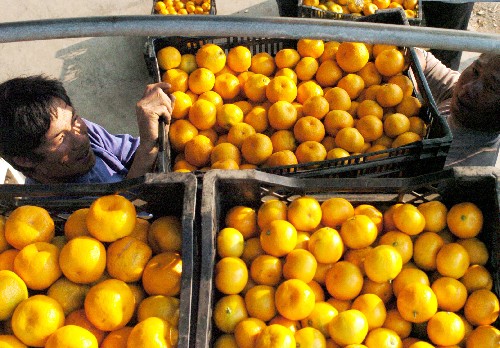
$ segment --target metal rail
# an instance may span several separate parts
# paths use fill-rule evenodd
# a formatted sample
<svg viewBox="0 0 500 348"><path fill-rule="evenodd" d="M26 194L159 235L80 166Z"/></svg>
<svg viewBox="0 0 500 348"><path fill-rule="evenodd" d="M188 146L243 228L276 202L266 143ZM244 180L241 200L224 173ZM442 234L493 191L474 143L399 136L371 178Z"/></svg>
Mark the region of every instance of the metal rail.
<svg viewBox="0 0 500 348"><path fill-rule="evenodd" d="M202 36L219 37L235 36L240 37L264 37L298 39L303 37L340 41L363 41L369 43L382 43L413 47L420 47L478 52L500 53L500 35L485 33L423 27L336 20L300 18L268 17L260 18L229 16L163 16L145 15L143 16L104 16L42 20L0 23L0 43L70 38L117 36L181 36L198 37Z"/></svg>

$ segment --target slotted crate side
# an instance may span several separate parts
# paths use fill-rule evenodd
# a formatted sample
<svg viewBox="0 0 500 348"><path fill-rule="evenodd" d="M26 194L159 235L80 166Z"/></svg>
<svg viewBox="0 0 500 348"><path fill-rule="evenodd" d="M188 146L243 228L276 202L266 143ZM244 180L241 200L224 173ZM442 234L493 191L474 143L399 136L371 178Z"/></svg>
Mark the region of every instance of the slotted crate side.
<svg viewBox="0 0 500 348"><path fill-rule="evenodd" d="M490 255L487 267L494 277L494 292L500 297L500 195L499 170L492 167L457 167L412 178L349 178L326 180L283 177L256 171L230 171L214 170L205 175L202 188L201 215L202 240L201 271L196 336L196 347L209 347L214 341L214 334L218 333L212 318L213 307L219 295L214 286L214 268L216 257L216 234L224 226L224 216L232 206L243 205L257 209L262 201L263 197L272 196L288 202L295 196L309 195L315 197L320 201L333 197L344 197L355 205L364 203L380 207L387 207L398 202L418 204L431 200L440 200L449 207L460 202L469 201L478 205L483 212L485 221L483 230L478 237L487 245Z"/></svg>
<svg viewBox="0 0 500 348"><path fill-rule="evenodd" d="M94 200L104 195L119 194L129 199L136 208L138 216L152 220L162 216L169 215L179 216L182 222L182 267L180 302L179 335L179 347L189 347L191 336L194 332L192 321L194 311L196 311L198 286L193 287L193 275L198 272L194 269L195 261L195 246L197 242L194 228L197 182L196 177L191 174L170 173L168 174L148 174L143 178L133 179L111 184L90 184L18 185L0 185L0 213L6 216L17 207L25 205L35 205L45 208L50 214L56 223L56 235L64 235L64 224L68 216L77 209L89 207Z"/></svg>

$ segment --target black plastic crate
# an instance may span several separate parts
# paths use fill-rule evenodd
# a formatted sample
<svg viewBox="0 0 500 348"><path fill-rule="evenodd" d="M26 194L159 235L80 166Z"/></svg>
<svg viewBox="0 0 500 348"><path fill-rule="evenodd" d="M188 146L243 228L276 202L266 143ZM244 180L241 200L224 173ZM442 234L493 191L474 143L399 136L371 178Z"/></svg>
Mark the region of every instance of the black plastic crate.
<svg viewBox="0 0 500 348"><path fill-rule="evenodd" d="M211 6L209 13L209 15L216 15L217 13L216 6L216 2L215 0L211 0L210 2ZM158 1L159 0L153 0L153 5L151 14L156 15L160 14L155 11L155 6Z"/></svg>
<svg viewBox="0 0 500 348"><path fill-rule="evenodd" d="M317 179L288 178L256 171L228 171L214 170L205 175L202 188L201 217L202 236L201 243L201 272L196 337L196 347L210 347L219 331L213 323L212 314L213 307L220 295L214 285L214 267L216 259L216 236L219 230L225 226L224 217L230 208L239 205L247 206L257 209L266 197L274 197L287 202L298 196L309 195L321 202L331 197L344 197L354 205L369 204L382 208L400 202L417 204L434 200L442 201L448 208L454 204L467 201L477 204L484 214L483 231L477 236L487 245L490 256L486 267L492 274L494 280L493 291L500 297L500 191L499 170L492 167L457 167L417 177L393 179L385 178L349 178L325 180Z"/></svg>
<svg viewBox="0 0 500 348"><path fill-rule="evenodd" d="M148 174L144 177L110 184L88 184L18 185L0 185L0 214L6 216L17 207L24 205L35 205L45 208L50 214L56 224L56 235L64 235L64 224L69 215L75 210L88 207L97 198L105 195L120 194L127 198L134 204L138 215L152 221L160 216L171 215L178 216L182 223L182 269L180 303L180 315L178 327L179 335L178 347L188 347L194 334L192 319L196 314L198 279L192 275L197 274L196 267L198 257L195 245L197 236L194 232L197 183L196 177L191 174L171 173L167 174Z"/></svg>
<svg viewBox="0 0 500 348"><path fill-rule="evenodd" d="M326 10L311 6L304 5L304 0L298 0L298 17L303 18L319 18L324 19L343 20L354 21L359 20L362 18L370 17L363 15L359 16L351 14L338 13ZM422 21L422 17L423 12L422 7L422 0L418 0L418 3L415 10L415 18L407 18L409 24L411 25L420 26ZM393 9L384 9L382 10L378 10L375 14L381 14L389 11L393 11Z"/></svg>

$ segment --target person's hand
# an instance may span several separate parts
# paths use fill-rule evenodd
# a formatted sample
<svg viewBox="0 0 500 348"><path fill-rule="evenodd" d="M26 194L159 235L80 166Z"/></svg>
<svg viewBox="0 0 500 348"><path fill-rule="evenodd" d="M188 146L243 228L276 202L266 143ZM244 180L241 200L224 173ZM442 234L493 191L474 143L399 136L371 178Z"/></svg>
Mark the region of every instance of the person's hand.
<svg viewBox="0 0 500 348"><path fill-rule="evenodd" d="M151 84L146 87L143 97L136 103L136 113L141 145L152 144L156 144L158 137L158 132L159 118L164 117L167 124L170 123L175 97L167 92L170 88L170 84L163 82L158 82L160 83Z"/></svg>

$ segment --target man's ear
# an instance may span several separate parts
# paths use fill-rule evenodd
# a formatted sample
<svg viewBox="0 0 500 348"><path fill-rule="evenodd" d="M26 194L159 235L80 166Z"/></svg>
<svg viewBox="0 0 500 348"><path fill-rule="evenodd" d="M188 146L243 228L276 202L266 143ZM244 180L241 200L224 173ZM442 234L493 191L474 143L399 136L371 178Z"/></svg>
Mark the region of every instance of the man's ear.
<svg viewBox="0 0 500 348"><path fill-rule="evenodd" d="M14 156L12 159L14 163L18 166L27 168L31 168L35 167L36 163L32 160L26 157L20 156Z"/></svg>

